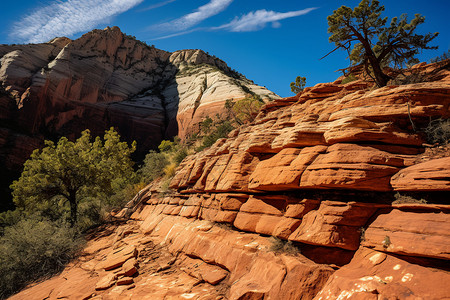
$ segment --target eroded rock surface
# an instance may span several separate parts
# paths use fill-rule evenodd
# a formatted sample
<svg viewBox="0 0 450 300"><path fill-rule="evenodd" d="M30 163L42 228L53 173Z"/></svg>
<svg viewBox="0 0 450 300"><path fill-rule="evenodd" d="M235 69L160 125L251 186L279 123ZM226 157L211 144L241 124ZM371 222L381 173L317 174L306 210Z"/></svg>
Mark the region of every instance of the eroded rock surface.
<svg viewBox="0 0 450 300"><path fill-rule="evenodd" d="M178 135L182 139L200 129L198 124L206 116L214 116L222 111L226 99L242 99L252 92L266 101L279 97L265 88L257 85L232 69L223 61L200 50L181 50L172 53L157 49L122 33L117 26L102 30L94 30L73 41L67 38L57 38L47 43L26 45L0 45L0 165L10 173L18 173L33 150L42 146L44 139L53 139L63 136L73 139L79 136L82 130L90 129L93 136L103 135L105 130L113 126L127 142L137 141L137 155L143 156L163 140ZM10 182L0 182L0 186L9 186Z"/></svg>
<svg viewBox="0 0 450 300"><path fill-rule="evenodd" d="M343 85L338 81L308 88L299 96L272 101L264 107L254 122L231 132L228 138L219 140L210 148L184 159L170 183L172 193L161 193L161 181L146 187L140 194L140 207L129 205L117 216L132 215L126 224L116 230L116 237L108 245L94 240L82 265L83 273L75 263L63 272L73 272L75 278L95 278L87 285L78 287L73 293L106 299L172 299L378 299L448 299L450 210L448 176L448 155L425 158L424 136L412 129L411 121L422 128L428 124L430 118L449 118L450 92L449 70L421 64L416 70L428 74L429 82L373 89L360 80ZM56 288L57 277L22 292L14 297L37 295L54 299L68 295L66 284Z"/></svg>

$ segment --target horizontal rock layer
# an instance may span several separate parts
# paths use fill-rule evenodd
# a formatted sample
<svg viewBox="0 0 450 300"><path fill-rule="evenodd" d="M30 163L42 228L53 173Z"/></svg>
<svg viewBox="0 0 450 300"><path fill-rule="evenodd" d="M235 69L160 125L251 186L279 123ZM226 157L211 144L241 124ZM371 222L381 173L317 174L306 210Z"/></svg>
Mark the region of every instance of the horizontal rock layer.
<svg viewBox="0 0 450 300"><path fill-rule="evenodd" d="M104 30L94 30L73 41L67 38L58 38L44 44L16 45L0 45L0 165L9 174L19 174L24 162L34 149L41 147L44 139L54 139L63 136L73 139L77 138L83 130L90 129L93 136L103 135L105 130L114 127L127 142L137 141L137 157L142 158L151 149L155 149L163 139L169 139L176 135L183 139L190 134L198 132L200 122L208 115L214 116L223 111L224 100L245 98L250 92L258 95L265 101L279 97L276 94L254 83L232 69L223 61L200 50L181 50L172 53L157 49L122 33L118 27L108 28ZM16 176L0 176L1 198L8 199L8 187Z"/></svg>
<svg viewBox="0 0 450 300"><path fill-rule="evenodd" d="M412 130L412 126L424 126L433 118L449 116L450 81L447 70L425 65L414 69L423 72L434 71L437 81L372 89L360 80L343 85L339 82L315 85L296 97L276 100L265 105L255 121L230 133L228 139L220 139L212 147L183 160L170 184L172 192L161 193L160 182L150 185L139 194L141 206L135 207L131 203L115 217L131 215L126 228L116 229L116 236L105 249L100 242L93 242L88 249L96 254L82 266L87 270L81 276L95 278L90 285L71 291L80 294L89 291L96 296L115 298L139 297L152 292L153 298L236 299L442 299L448 296L449 262L449 243L450 206L448 200L449 185L447 157L437 159L424 155L424 137ZM69 295L66 287L53 289L52 280L41 286L50 300ZM157 258L158 266L151 270L150 245L159 245L162 258ZM421 193L430 203L414 198L405 192ZM24 297L41 290L36 286L18 295ZM138 269L131 281L125 273L134 267ZM123 289L122 283L133 284L133 289ZM78 274L75 267L66 271Z"/></svg>
<svg viewBox="0 0 450 300"><path fill-rule="evenodd" d="M385 87L374 91L352 90L351 86L339 84L318 85L308 89L293 103L290 98L267 104L254 122L231 133L228 139L218 141L210 148L184 160L170 186L184 193L241 191L252 192L319 189L372 191L385 192L394 190L403 191L446 191L450 182L446 160L425 163L423 171L419 165L412 166L423 151L423 136L410 132L411 123L420 124L431 118L440 116L447 119L450 115L449 107L450 87L449 81L394 87ZM366 110L365 114L359 112L355 115L349 112L362 107ZM317 97L310 99L312 93Z"/></svg>

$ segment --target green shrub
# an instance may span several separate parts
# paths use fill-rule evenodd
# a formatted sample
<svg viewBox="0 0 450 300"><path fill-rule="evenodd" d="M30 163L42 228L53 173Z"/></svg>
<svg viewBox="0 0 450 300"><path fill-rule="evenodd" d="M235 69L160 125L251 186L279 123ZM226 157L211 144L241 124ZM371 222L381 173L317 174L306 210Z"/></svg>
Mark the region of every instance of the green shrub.
<svg viewBox="0 0 450 300"><path fill-rule="evenodd" d="M401 194L397 192L394 196L396 200L393 201L392 204L405 204L412 203L425 204L428 202L424 199L416 199L410 196L405 195L401 195Z"/></svg>
<svg viewBox="0 0 450 300"><path fill-rule="evenodd" d="M208 116L204 118L202 122L200 122L200 128L201 132L206 134L210 132L211 128L211 127L213 124L213 119L210 117Z"/></svg>
<svg viewBox="0 0 450 300"><path fill-rule="evenodd" d="M144 160L144 163L142 167L138 172L140 176L144 182L150 182L164 175L164 168L170 163L166 156L162 153L159 153L155 151L151 150L146 156Z"/></svg>
<svg viewBox="0 0 450 300"><path fill-rule="evenodd" d="M350 73L349 75L344 78L341 82L341 84L344 84L355 81L356 79L357 81L357 79L354 74Z"/></svg>
<svg viewBox="0 0 450 300"><path fill-rule="evenodd" d="M287 241L273 236L269 238L269 239L271 243L269 250L273 252L279 253L283 253L293 255L299 254L300 253L300 249L291 242L293 241Z"/></svg>
<svg viewBox="0 0 450 300"><path fill-rule="evenodd" d="M71 228L68 224L51 222L47 220L34 216L20 221L14 225L5 228L4 234L0 239L0 298L5 298L23 288L27 284L40 278L52 275L62 270L64 266L73 256L79 248L82 240L75 238L75 230Z"/></svg>
<svg viewBox="0 0 450 300"><path fill-rule="evenodd" d="M17 223L24 217L22 213L18 210L9 210L4 212L0 213L0 236L2 236L4 231L5 226L6 227L11 226Z"/></svg>
<svg viewBox="0 0 450 300"><path fill-rule="evenodd" d="M259 96L255 95L237 101L233 103L233 105L231 109L236 123L240 125L252 122L256 117L264 103Z"/></svg>
<svg viewBox="0 0 450 300"><path fill-rule="evenodd" d="M177 166L181 163L181 162L188 154L187 149L183 147L184 148L179 149L175 154L174 159Z"/></svg>
<svg viewBox="0 0 450 300"><path fill-rule="evenodd" d="M435 63L440 62L445 60L450 59L450 49L448 50L441 55L431 59L430 61L431 63Z"/></svg>
<svg viewBox="0 0 450 300"><path fill-rule="evenodd" d="M291 82L290 87L292 92L296 94L297 94L302 91L303 91L306 84L306 77L297 76L295 82Z"/></svg>
<svg viewBox="0 0 450 300"><path fill-rule="evenodd" d="M161 152L167 152L172 151L175 146L175 143L171 141L167 140L163 140L158 147L158 148L160 151Z"/></svg>
<svg viewBox="0 0 450 300"><path fill-rule="evenodd" d="M214 128L211 129L209 134L205 135L202 139L202 143L197 149L196 147L196 151L200 151L213 145L218 139L222 138L226 138L228 135L234 128L230 121L226 120L227 121L223 121L220 123L216 124Z"/></svg>
<svg viewBox="0 0 450 300"><path fill-rule="evenodd" d="M428 126L425 130L427 137L428 142L433 143L446 144L450 142L450 119L438 119L431 121Z"/></svg>
<svg viewBox="0 0 450 300"><path fill-rule="evenodd" d="M73 142L63 136L56 144L50 141L45 142L46 146L42 149L36 149L25 163L23 171L19 179L13 182L10 187L12 189L13 201L18 208L30 214L38 211L52 219L58 218L65 219L68 214L72 226L76 225L79 213L78 206L86 199L94 197L105 199L115 192L112 186L115 180L129 180L134 178L133 162L129 156L137 149L135 141L130 148L126 142L120 142L120 135L112 128L105 132L103 141L99 136L92 141L89 130L83 131L80 138Z"/></svg>

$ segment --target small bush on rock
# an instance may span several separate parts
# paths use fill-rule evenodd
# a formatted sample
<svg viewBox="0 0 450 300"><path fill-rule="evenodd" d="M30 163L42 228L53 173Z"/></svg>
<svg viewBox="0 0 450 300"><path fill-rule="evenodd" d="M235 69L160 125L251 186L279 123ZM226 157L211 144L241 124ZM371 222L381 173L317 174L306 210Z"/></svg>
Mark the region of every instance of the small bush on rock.
<svg viewBox="0 0 450 300"><path fill-rule="evenodd" d="M144 164L139 171L140 176L147 182L150 182L164 175L164 168L169 164L169 160L167 158L163 153L159 153L155 151L151 150L146 156L144 160Z"/></svg>
<svg viewBox="0 0 450 300"><path fill-rule="evenodd" d="M396 193L394 196L396 200L391 203L394 204L406 204L411 203L409 204L416 203L421 204L425 204L428 202L424 199L416 199L410 196L404 195L399 194L401 193Z"/></svg>
<svg viewBox="0 0 450 300"><path fill-rule="evenodd" d="M271 246L270 246L269 250L273 252L290 254L291 255L295 255L300 253L300 249L291 242L293 241L288 241L275 237L270 237Z"/></svg>
<svg viewBox="0 0 450 300"><path fill-rule="evenodd" d="M425 130L427 137L428 142L433 143L446 144L450 142L450 119L438 119L431 121L428 126Z"/></svg>
<svg viewBox="0 0 450 300"><path fill-rule="evenodd" d="M350 73L349 75L344 78L341 82L341 84L344 84L355 81L356 80L357 80L356 76L353 75L355 74Z"/></svg>
<svg viewBox="0 0 450 300"><path fill-rule="evenodd" d="M431 59L430 61L431 63L435 63L440 62L445 60L450 59L450 49L448 50L441 55Z"/></svg>

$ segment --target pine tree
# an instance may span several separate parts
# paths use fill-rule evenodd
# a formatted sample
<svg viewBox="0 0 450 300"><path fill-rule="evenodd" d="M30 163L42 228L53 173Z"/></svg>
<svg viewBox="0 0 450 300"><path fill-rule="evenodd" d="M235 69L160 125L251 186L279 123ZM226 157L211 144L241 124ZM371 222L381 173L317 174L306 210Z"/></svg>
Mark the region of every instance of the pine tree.
<svg viewBox="0 0 450 300"><path fill-rule="evenodd" d="M306 84L306 77L297 76L295 82L291 82L290 86L293 93L298 94L301 90L302 92Z"/></svg>
<svg viewBox="0 0 450 300"><path fill-rule="evenodd" d="M385 86L391 77L383 70L386 67L402 68L405 64L411 64L417 62L416 56L420 49L437 49L437 47L427 45L439 34L437 33L428 33L424 35L416 33L417 26L425 22L425 17L417 13L408 24L407 15L403 14L399 17L394 17L386 27L387 17L383 18L380 16L384 10L384 6L380 5L378 0L362 0L358 6L352 9L343 5L327 18L329 27L328 32L332 34L329 40L335 43L336 48L328 54L340 48L347 50L349 53L349 57L353 65L360 65L364 66L366 73L372 76L378 87Z"/></svg>

